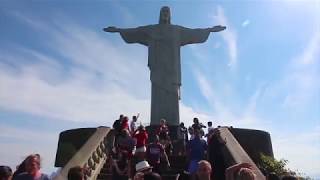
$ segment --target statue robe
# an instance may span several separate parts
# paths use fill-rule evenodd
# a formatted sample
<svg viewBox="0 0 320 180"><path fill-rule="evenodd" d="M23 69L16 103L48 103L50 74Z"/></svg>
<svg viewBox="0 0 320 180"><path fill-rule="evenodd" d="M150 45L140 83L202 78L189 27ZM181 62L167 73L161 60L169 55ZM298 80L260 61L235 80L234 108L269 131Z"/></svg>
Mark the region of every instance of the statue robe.
<svg viewBox="0 0 320 180"><path fill-rule="evenodd" d="M151 125L159 124L161 118L165 118L170 125L179 125L179 101L180 97L181 75L180 46L195 43L201 43L206 41L210 33L209 29L191 29L176 25L166 24L157 24L153 25L143 26L135 28L121 29L120 33L125 42L130 43L139 43L148 47L148 66L150 70L150 79L152 83L151 112Z"/></svg>

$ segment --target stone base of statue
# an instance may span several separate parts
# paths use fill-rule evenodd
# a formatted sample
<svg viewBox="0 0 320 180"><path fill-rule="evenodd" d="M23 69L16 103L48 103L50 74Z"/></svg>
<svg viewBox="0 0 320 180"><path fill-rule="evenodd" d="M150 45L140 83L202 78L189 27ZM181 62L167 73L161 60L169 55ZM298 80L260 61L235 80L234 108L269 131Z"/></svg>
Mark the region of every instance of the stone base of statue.
<svg viewBox="0 0 320 180"><path fill-rule="evenodd" d="M260 158L260 154L262 153L269 156L273 157L273 152L270 134L268 132L260 130L250 129L234 128L230 127L229 130L249 156L257 165L261 162ZM209 150L208 154L211 162L213 163L217 177L221 176L224 177L224 173L225 169L228 165L226 164L228 160L223 153L225 146L221 145L216 141L212 141L209 145ZM180 126L169 126L170 133L170 137L172 141L173 149L173 155L179 155L179 151L184 148L182 143L179 143L179 140L177 140L177 131ZM157 125L152 125L147 127L146 126L149 136L149 142L152 142L154 140L154 136L159 126Z"/></svg>
<svg viewBox="0 0 320 180"><path fill-rule="evenodd" d="M270 134L268 132L260 130L250 129L234 128L230 127L229 130L244 150L249 156L256 165L260 164L261 160L261 152L265 155L273 157L273 152ZM214 137L209 145L209 161L213 164L215 171L214 175L214 179L224 179L225 169L235 162L231 162L232 158L227 156L226 150L224 145L220 143L216 136Z"/></svg>

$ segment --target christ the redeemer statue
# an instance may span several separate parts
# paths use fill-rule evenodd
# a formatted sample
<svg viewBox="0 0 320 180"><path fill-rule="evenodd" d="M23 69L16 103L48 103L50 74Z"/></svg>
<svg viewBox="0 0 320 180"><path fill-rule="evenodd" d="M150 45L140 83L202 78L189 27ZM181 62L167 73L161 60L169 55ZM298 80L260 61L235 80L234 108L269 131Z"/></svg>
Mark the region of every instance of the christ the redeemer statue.
<svg viewBox="0 0 320 180"><path fill-rule="evenodd" d="M188 44L201 43L205 42L211 32L218 32L227 28L223 26L215 26L211 28L197 29L191 29L176 25L172 25L170 21L170 8L166 6L161 8L159 22L159 24L143 26L135 28L120 28L112 27L104 28L104 31L109 32L119 32L121 36L126 43L137 43L148 46L148 66L150 70L150 78L152 83L151 106L151 125L157 125L163 117L170 125L179 125L179 101L180 97L181 75L180 47Z"/></svg>

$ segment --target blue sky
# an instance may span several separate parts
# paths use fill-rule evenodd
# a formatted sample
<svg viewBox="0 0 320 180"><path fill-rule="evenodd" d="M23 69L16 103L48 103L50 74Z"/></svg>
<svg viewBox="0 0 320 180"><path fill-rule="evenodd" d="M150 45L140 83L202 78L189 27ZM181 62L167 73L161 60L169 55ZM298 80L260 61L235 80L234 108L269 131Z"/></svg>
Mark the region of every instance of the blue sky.
<svg viewBox="0 0 320 180"><path fill-rule="evenodd" d="M172 23L191 28L204 28L216 25L227 25L227 30L221 33L211 34L206 43L186 46L181 49L182 77L182 101L180 102L181 120L190 125L193 117L197 116L205 123L210 120L216 125L231 125L235 127L260 129L270 132L276 157L289 160L289 167L314 177L320 177L320 82L318 78L320 74L320 1L293 1L279 0L277 1L185 1L162 2L142 1L70 1L1 1L0 6L0 139L0 163L9 165L13 168L29 153L37 152L43 155L43 170L48 173L52 173L59 132L68 129L82 127L110 126L120 113L131 116L139 112L141 121L146 124L150 116L150 92L149 71L147 67L147 48L136 44L125 44L119 35L102 32L102 28L109 26L126 27L136 27L141 25L154 24L158 22L160 8L164 5L170 6L172 14Z"/></svg>

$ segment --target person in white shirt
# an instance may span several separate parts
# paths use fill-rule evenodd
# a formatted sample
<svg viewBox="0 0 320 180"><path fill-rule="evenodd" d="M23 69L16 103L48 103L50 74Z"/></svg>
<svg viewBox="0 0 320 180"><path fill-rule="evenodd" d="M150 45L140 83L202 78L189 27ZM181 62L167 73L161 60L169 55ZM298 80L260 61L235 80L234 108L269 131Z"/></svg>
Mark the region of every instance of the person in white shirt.
<svg viewBox="0 0 320 180"><path fill-rule="evenodd" d="M130 128L131 134L134 134L137 129L138 125L136 124L138 123L137 120L139 116L139 113L137 116L133 116L132 119L131 123L130 124Z"/></svg>

